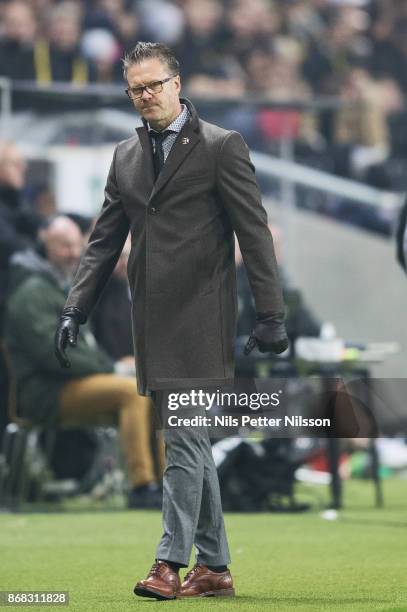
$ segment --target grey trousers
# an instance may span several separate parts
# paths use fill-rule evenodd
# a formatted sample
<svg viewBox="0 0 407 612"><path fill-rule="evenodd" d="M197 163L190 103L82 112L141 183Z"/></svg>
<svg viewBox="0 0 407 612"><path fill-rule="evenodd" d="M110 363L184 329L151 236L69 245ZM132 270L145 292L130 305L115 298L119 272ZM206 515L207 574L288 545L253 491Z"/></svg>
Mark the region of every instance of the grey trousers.
<svg viewBox="0 0 407 612"><path fill-rule="evenodd" d="M166 424L167 406L167 394L157 390L151 395L163 426L166 449L166 465L163 478L163 533L156 552L156 558L174 562L188 566L193 544L197 550L196 561L208 565L229 565L230 558L222 512L218 475L214 462L207 428L179 426L170 429ZM169 414L188 417L207 414L204 407L193 407L181 408Z"/></svg>

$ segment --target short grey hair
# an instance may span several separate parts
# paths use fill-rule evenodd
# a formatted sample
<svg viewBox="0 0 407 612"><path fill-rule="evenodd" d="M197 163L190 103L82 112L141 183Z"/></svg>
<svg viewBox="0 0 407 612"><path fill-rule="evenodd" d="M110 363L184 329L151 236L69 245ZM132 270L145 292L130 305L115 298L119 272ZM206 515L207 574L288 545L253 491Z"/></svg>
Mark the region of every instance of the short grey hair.
<svg viewBox="0 0 407 612"><path fill-rule="evenodd" d="M162 43L145 42L139 41L135 47L125 53L123 60L123 75L126 80L128 70L131 65L138 64L147 59L158 58L162 63L166 64L171 74L179 74L180 66L171 48Z"/></svg>

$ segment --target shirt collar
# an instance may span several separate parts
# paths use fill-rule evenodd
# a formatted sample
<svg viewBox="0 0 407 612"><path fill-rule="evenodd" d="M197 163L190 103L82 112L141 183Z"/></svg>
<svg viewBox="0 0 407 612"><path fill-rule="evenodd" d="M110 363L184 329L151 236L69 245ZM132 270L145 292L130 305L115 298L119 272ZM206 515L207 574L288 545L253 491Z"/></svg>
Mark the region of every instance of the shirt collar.
<svg viewBox="0 0 407 612"><path fill-rule="evenodd" d="M164 129L179 133L187 121L190 115L188 108L185 104L181 104L182 110L180 114L176 117L172 123ZM152 132L154 133L157 131L152 128L147 121L147 128L150 133Z"/></svg>

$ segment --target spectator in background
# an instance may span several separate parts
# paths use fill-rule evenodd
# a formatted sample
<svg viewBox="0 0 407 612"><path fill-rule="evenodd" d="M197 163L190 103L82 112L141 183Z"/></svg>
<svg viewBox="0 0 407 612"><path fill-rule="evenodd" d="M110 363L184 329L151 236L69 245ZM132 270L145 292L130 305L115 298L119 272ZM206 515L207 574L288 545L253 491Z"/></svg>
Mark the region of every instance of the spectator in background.
<svg viewBox="0 0 407 612"><path fill-rule="evenodd" d="M407 45L406 41L407 31L407 13L400 10L401 6L398 11L394 13L384 10L372 27L372 50L369 65L371 72L378 77L389 76L396 80L398 84L405 94L407 91L407 75L406 71L407 61Z"/></svg>
<svg viewBox="0 0 407 612"><path fill-rule="evenodd" d="M37 25L37 30L40 36L44 35L46 21L50 11L55 5L58 0L29 0L29 4L34 12L36 17Z"/></svg>
<svg viewBox="0 0 407 612"><path fill-rule="evenodd" d="M56 82L70 82L76 85L82 85L95 80L96 74L94 65L84 58L80 50L81 30L81 8L79 4L68 0L56 5L51 10L47 26L47 39L43 39L38 42L38 50L37 81L41 83Z"/></svg>
<svg viewBox="0 0 407 612"><path fill-rule="evenodd" d="M291 1L280 5L282 25L279 30L305 46L307 45L308 41L320 38L323 34L324 29L326 25L326 15L329 4L324 0L317 1L301 0L291 0Z"/></svg>
<svg viewBox="0 0 407 612"><path fill-rule="evenodd" d="M122 64L121 59L126 49L134 45L137 40L145 38L145 34L142 29L139 17L134 10L130 10L127 3L123 0L97 0L88 7L83 20L83 26L84 30L81 45L84 56L96 65L97 77L98 82L122 82Z"/></svg>
<svg viewBox="0 0 407 612"><path fill-rule="evenodd" d="M83 239L78 226L67 217L55 217L42 233L42 238L46 259L30 258L25 280L19 270L20 282L8 300L6 335L6 342L16 380L17 415L43 425L60 423L88 424L97 422L103 414L117 415L132 488L129 494L128 505L132 508L161 508L161 496L155 475L150 441L151 437L151 407L148 399L138 395L135 378L114 375L115 363L97 344L89 328L85 328L78 340L77 349L71 361L71 368L62 370L55 359L53 346L55 323L62 308L82 251ZM18 263L21 269L24 260L20 259Z"/></svg>
<svg viewBox="0 0 407 612"><path fill-rule="evenodd" d="M365 179L370 168L374 167L377 174L377 167L386 161L391 151L391 144L389 126L389 118L391 114L402 110L404 105L401 92L395 80L390 79L374 80L366 69L355 67L349 71L348 75L341 89L341 98L347 105L336 114L335 129L336 151L341 150L346 152L344 167L336 167L337 173ZM387 189L388 185L378 185L376 186Z"/></svg>
<svg viewBox="0 0 407 612"><path fill-rule="evenodd" d="M339 4L325 2L322 7L318 7L318 14L322 19L324 26L315 35L311 35L304 45L304 60L302 66L303 74L315 96L338 96L342 85L352 67L356 65L367 64L370 49L368 35L369 17L368 13L360 8L347 3ZM335 133L335 112L329 108L319 113L319 130L326 142L330 145L334 145Z"/></svg>
<svg viewBox="0 0 407 612"><path fill-rule="evenodd" d="M369 50L366 31L368 23L366 14L358 9L349 5L344 5L339 7L332 7L328 13L326 26L321 35L310 39L306 49L302 68L305 77L315 93L334 95L338 93L341 84L348 71L355 63L359 63L367 58Z"/></svg>
<svg viewBox="0 0 407 612"><path fill-rule="evenodd" d="M17 146L13 142L0 142L0 331L2 327L3 311L5 303L8 281L9 260L13 253L34 245L36 241L40 220L24 199L23 194L26 176L26 163Z"/></svg>
<svg viewBox="0 0 407 612"><path fill-rule="evenodd" d="M372 17L372 21L369 30L369 34L371 46L371 50L368 62L369 71L376 77L390 76L396 79L399 84L403 84L405 77L405 60L400 49L398 48L394 37L396 22L396 11L392 10L387 6L385 10L383 6L377 6L376 12Z"/></svg>
<svg viewBox="0 0 407 612"><path fill-rule="evenodd" d="M388 135L383 104L379 97L380 89L378 83L373 80L366 69L359 67L355 67L350 70L340 89L341 99L345 102L352 102L351 106L345 108L338 113L336 127L335 140L340 143L351 143L363 145L367 147L382 147L385 151L388 147Z"/></svg>
<svg viewBox="0 0 407 612"><path fill-rule="evenodd" d="M13 79L20 79L35 80L36 76L36 41L37 27L34 13L30 5L19 0L15 0L4 5L2 15L2 23L0 43L0 75Z"/></svg>
<svg viewBox="0 0 407 612"><path fill-rule="evenodd" d="M209 77L224 76L223 59L221 54L222 40L222 23L223 9L221 4L215 0L187 0L183 5L185 16L185 25L182 36L177 46L177 50L182 66L182 75L186 83L192 76L205 75Z"/></svg>
<svg viewBox="0 0 407 612"><path fill-rule="evenodd" d="M245 90L242 70L236 60L222 53L223 39L222 21L223 11L222 6L215 0L188 0L184 6L186 25L182 38L178 46L178 53L181 59L182 73L191 95L217 97L238 96L243 95Z"/></svg>
<svg viewBox="0 0 407 612"><path fill-rule="evenodd" d="M248 75L248 87L251 92L271 101L279 101L286 102L290 101L303 102L309 100L311 96L311 91L301 74L302 50L299 44L287 37L277 37L274 42L274 51L270 53L260 48L255 49L248 57L246 65L246 71ZM302 110L290 109L274 109L269 108L260 110L257 114L257 124L264 143L270 148L270 144L280 142L282 138L289 138L313 146L317 143L319 136L317 130L315 119L311 114Z"/></svg>
<svg viewBox="0 0 407 612"><path fill-rule="evenodd" d="M138 17L135 12L127 9L127 3L123 0L97 0L94 4L94 11L100 18L105 19L112 32L120 45L122 50L134 45L142 33ZM89 28L92 22L91 17L85 27Z"/></svg>
<svg viewBox="0 0 407 612"><path fill-rule="evenodd" d="M278 5L274 2L268 2L265 0L254 0L249 3L244 0L233 0L226 12L225 21L225 28L223 52L232 58L239 61L240 65L243 66L248 55L254 47L271 51L273 38L279 32L281 25L281 19Z"/></svg>

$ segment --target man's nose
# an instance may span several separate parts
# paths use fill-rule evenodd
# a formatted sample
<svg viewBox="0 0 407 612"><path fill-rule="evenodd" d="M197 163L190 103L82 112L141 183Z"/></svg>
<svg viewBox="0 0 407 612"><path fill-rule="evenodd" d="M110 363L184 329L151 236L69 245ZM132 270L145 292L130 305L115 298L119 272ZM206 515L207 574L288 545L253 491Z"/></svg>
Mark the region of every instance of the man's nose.
<svg viewBox="0 0 407 612"><path fill-rule="evenodd" d="M151 94L146 90L148 89L144 89L142 93L142 99L147 99L147 100L151 99L152 95L153 94Z"/></svg>

